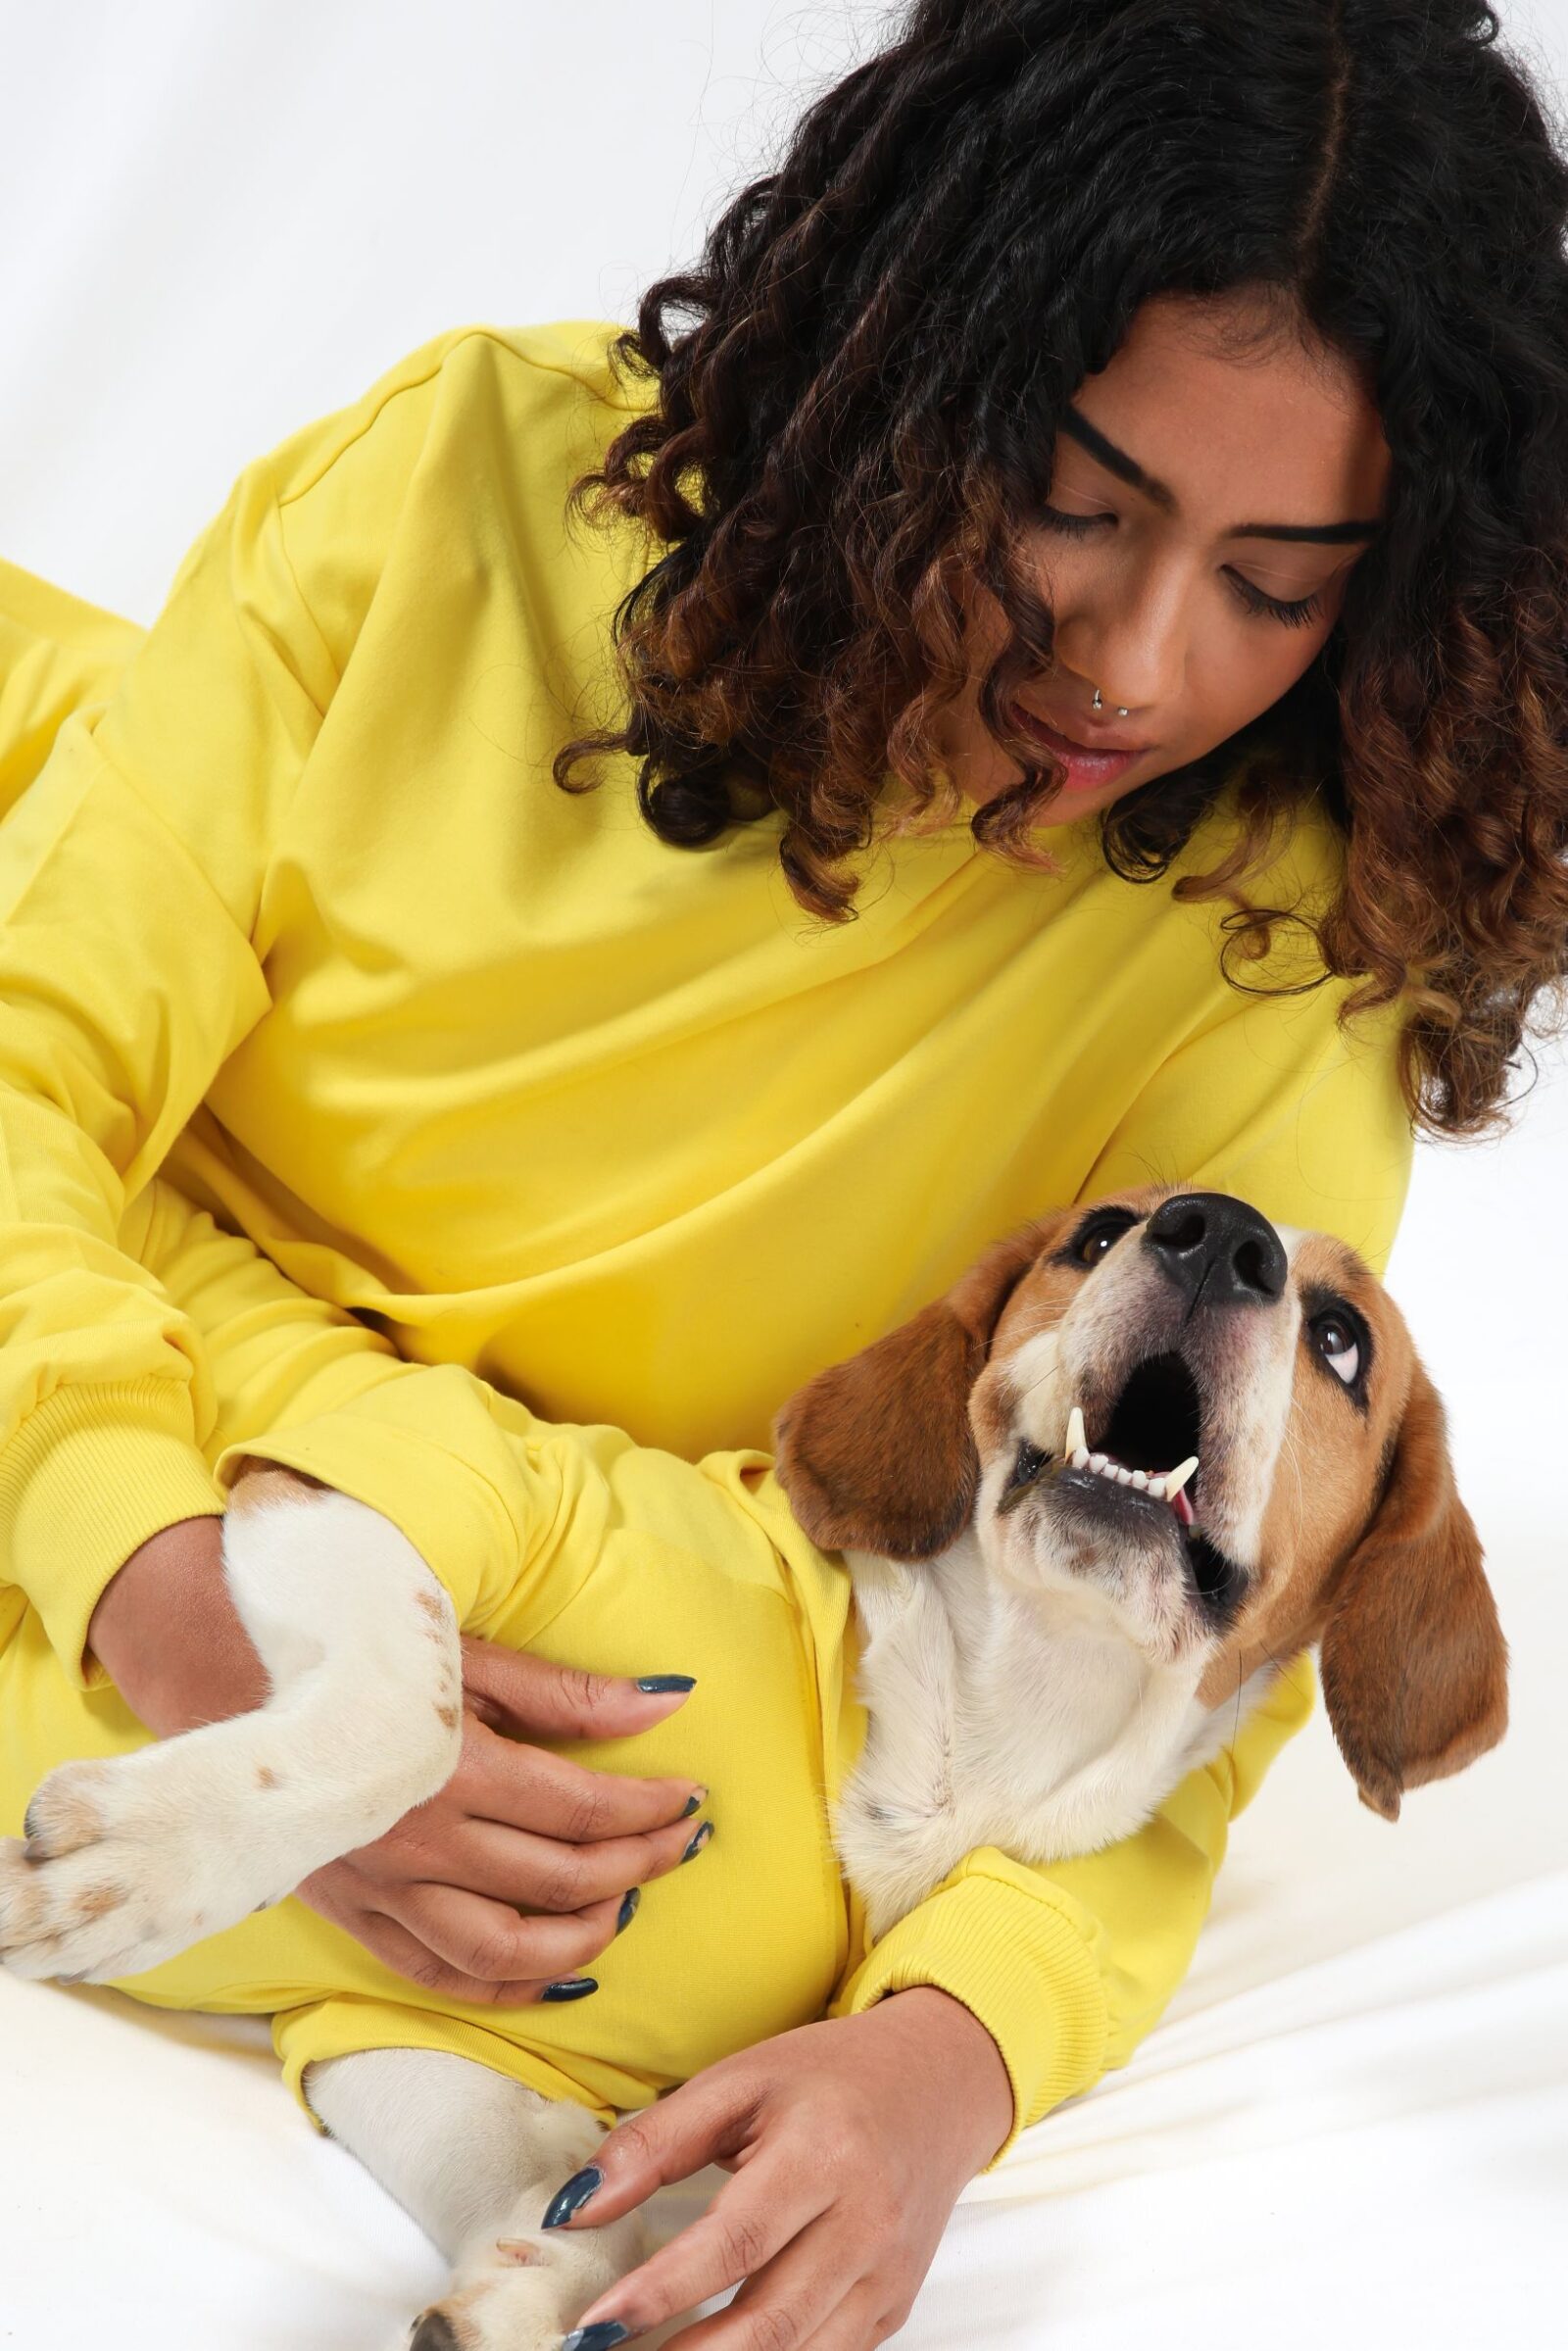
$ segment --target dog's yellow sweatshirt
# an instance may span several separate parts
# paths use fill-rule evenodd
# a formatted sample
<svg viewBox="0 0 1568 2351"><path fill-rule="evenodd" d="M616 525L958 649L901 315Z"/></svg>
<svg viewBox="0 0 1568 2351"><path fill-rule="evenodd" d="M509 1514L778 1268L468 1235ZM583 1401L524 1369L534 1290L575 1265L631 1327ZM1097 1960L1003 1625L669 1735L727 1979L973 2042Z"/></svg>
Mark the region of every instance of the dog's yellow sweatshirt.
<svg viewBox="0 0 1568 2351"><path fill-rule="evenodd" d="M651 556L631 528L565 520L564 492L647 394L614 385L606 321L451 329L248 467L187 556L149 632L0 563L0 1833L15 1835L36 1780L67 1755L122 1753L148 1737L84 1644L101 1589L149 1534L225 1503L225 1475L242 1449L305 1468L393 1518L450 1591L465 1628L616 1671L698 1673L697 1692L657 1734L576 1753L618 1770L687 1770L710 1783L713 1846L648 1893L637 1920L598 1965L603 1990L573 2008L451 2011L292 1899L123 1986L155 2004L269 2012L296 2094L309 2060L388 2041L456 2049L600 2107L642 2101L740 2037L926 1982L968 2003L1000 2041L1022 2127L1127 2059L1188 1966L1233 1819L1313 1701L1309 1659L1139 1834L1045 1872L977 1853L874 1948L833 1886L821 1826L768 1793L802 1782L779 1742L814 1720L823 1797L855 1742L858 1708L842 1671L844 1578L801 1568L766 1449L772 1414L800 1383L914 1312L1004 1230L1058 1202L1159 1177L1239 1191L1279 1220L1336 1231L1383 1269L1410 1170L1390 1015L1341 1032L1337 982L1289 997L1237 993L1218 969L1224 906L1186 906L1105 869L1091 819L1051 829L1055 874L1019 874L975 848L965 826L882 844L850 924L822 926L795 905L778 865L778 813L692 853L661 845L637 811L630 759L584 796L555 787L553 752L616 712L609 618ZM746 1539L730 1579L695 1568L701 1548L628 1532L612 1558L596 1493L611 1455L689 1495L721 1487ZM1326 818L1310 810L1266 887L1272 905L1329 892L1338 852ZM1201 871L1233 836L1227 800L1176 867ZM1312 976L1296 931L1257 978ZM539 1605L543 1561L572 1606Z"/></svg>

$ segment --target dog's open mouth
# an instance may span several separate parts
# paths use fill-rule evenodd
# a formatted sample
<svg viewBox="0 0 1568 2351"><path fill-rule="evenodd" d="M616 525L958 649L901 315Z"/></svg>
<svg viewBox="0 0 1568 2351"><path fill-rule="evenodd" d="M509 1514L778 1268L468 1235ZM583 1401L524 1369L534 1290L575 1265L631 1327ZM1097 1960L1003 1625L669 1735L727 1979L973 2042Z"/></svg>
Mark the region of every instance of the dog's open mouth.
<svg viewBox="0 0 1568 2351"><path fill-rule="evenodd" d="M1065 1455L1070 1464L1168 1502L1185 1529L1197 1521L1197 1482L1200 1475L1201 1410L1198 1386L1184 1358L1172 1351L1146 1359L1134 1368L1118 1396L1102 1435L1090 1446L1079 1412L1070 1420Z"/></svg>
<svg viewBox="0 0 1568 2351"><path fill-rule="evenodd" d="M1125 1500L1135 1509L1173 1516L1183 1538L1193 1582L1205 1601L1222 1602L1237 1582L1237 1571L1201 1531L1203 1458L1203 1407L1197 1383L1182 1355L1168 1352L1147 1356L1127 1376L1102 1431L1091 1445L1080 1410L1073 1406L1060 1463L1025 1445L1033 1462L1018 1462L1013 1491L1001 1504L1005 1510L1041 1473L1055 1469L1055 1479L1097 1500Z"/></svg>

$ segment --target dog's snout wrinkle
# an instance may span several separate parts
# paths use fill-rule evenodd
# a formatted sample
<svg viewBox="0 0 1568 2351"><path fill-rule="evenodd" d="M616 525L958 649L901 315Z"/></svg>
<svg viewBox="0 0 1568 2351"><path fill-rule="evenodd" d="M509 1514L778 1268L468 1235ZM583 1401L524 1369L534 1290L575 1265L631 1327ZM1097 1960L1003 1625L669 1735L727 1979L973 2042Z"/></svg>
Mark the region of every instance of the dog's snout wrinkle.
<svg viewBox="0 0 1568 2351"><path fill-rule="evenodd" d="M1175 1196L1160 1205L1145 1226L1144 1241L1163 1272L1185 1297L1189 1316L1201 1307L1219 1309L1271 1306L1283 1297L1289 1272L1286 1251L1272 1225L1255 1208L1226 1194L1194 1192Z"/></svg>

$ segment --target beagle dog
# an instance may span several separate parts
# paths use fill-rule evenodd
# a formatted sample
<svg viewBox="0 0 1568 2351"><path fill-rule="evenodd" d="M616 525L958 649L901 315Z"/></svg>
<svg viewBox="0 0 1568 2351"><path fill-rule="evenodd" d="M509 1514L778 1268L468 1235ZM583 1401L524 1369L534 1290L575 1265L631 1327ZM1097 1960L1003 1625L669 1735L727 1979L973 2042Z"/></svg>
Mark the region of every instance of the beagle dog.
<svg viewBox="0 0 1568 2351"><path fill-rule="evenodd" d="M1131 1834L1185 1775L1223 1746L1283 1661L1316 1643L1327 1718L1363 1802L1392 1822L1407 1789L1460 1770L1504 1736L1507 1656L1474 1526L1454 1488L1440 1403L1396 1306L1364 1263L1334 1238L1276 1226L1235 1197L1162 1186L1041 1216L993 1245L943 1298L797 1392L773 1422L777 1477L799 1527L851 1579L868 1731L832 1823L843 1874L880 1935L982 1845L1044 1865ZM112 1979L137 1972L266 1906L333 1857L371 1841L445 1784L461 1748L459 1630L446 1592L397 1528L355 1499L263 1461L241 1469L224 1524L225 1569L237 1608L274 1683L266 1706L106 1762L63 1764L42 1782L27 1812L27 1842L0 1842L0 1957L22 1976ZM591 2231L540 2231L547 2197L598 2143L595 2118L460 2056L379 2048L319 2065L313 2106L455 2263L448 2294L416 2321L412 2351L546 2351L641 2255L636 2216Z"/></svg>

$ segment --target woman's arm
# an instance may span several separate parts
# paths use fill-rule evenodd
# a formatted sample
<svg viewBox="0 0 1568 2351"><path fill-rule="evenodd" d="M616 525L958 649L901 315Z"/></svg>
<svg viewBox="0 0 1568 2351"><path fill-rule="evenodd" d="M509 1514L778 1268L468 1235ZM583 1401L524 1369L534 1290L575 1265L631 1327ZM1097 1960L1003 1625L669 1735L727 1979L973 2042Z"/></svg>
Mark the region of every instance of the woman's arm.
<svg viewBox="0 0 1568 2351"><path fill-rule="evenodd" d="M421 438L441 413L443 364L462 332L417 351L348 408L311 422L247 466L184 557L154 625L143 633L0 566L0 658L20 651L25 669L0 689L0 789L14 793L0 836L0 1573L31 1602L68 1676L87 1688L87 1627L108 1582L150 1536L225 1506L205 1453L216 1401L198 1334L137 1256L154 1180L229 1057L270 1011L269 887L295 802L419 466Z"/></svg>
<svg viewBox="0 0 1568 2351"><path fill-rule="evenodd" d="M221 1515L203 1515L163 1530L138 1546L105 1588L89 1623L87 1641L90 1659L97 1659L140 1720L161 1738L256 1709L269 1697L270 1680L229 1597L222 1571Z"/></svg>
<svg viewBox="0 0 1568 2351"><path fill-rule="evenodd" d="M209 1224L199 1276L178 1289L158 1268L173 1210L156 1173L236 1047L270 1008L263 912L269 870L419 453L420 429L440 399L440 342L400 369L396 403L375 386L355 408L306 427L275 454L294 490L286 534L271 459L256 461L189 551L150 632L89 614L10 567L0 568L0 653L24 641L29 667L0 695L0 788L18 793L0 828L0 1551L5 1581L32 1604L67 1676L82 1690L113 1676L139 1718L161 1734L249 1709L267 1688L220 1575L222 1410L239 1401L242 1438L300 1408L307 1368L345 1460L340 1482L391 1506L464 1610L487 1579L514 1573L517 1530L495 1488L496 1426L456 1371L401 1364L380 1333L277 1280L305 1309L298 1329L246 1293L261 1253ZM499 1732L606 1736L641 1729L680 1701L509 1660L504 1668L471 1652L463 1785L308 1894L398 1970L481 2001L537 1968L537 1946L561 1922L519 1919L518 1903L573 1914L578 1950L604 1945L625 1894L684 1851L691 1786L580 1773ZM259 1302L246 1339L245 1395L212 1357L213 1333ZM365 1389L408 1376L418 1395L379 1412ZM74 640L41 662L35 640L65 610ZM476 1818L509 1831L477 1858ZM353 451L352 492L331 479L343 451ZM352 1870L378 1871L372 1912ZM237 1256L216 1273L210 1259L231 1241Z"/></svg>
<svg viewBox="0 0 1568 2351"><path fill-rule="evenodd" d="M185 560L160 621L133 648L108 700L69 710L40 767L0 825L0 1551L6 1579L28 1596L72 1681L84 1688L87 1626L105 1585L141 1543L167 1528L221 1512L224 1498L200 1450L213 1403L199 1339L123 1241L155 1173L229 1055L270 1006L268 984L252 936L271 841L320 721L308 621L282 584L276 506L265 461L247 469Z"/></svg>

